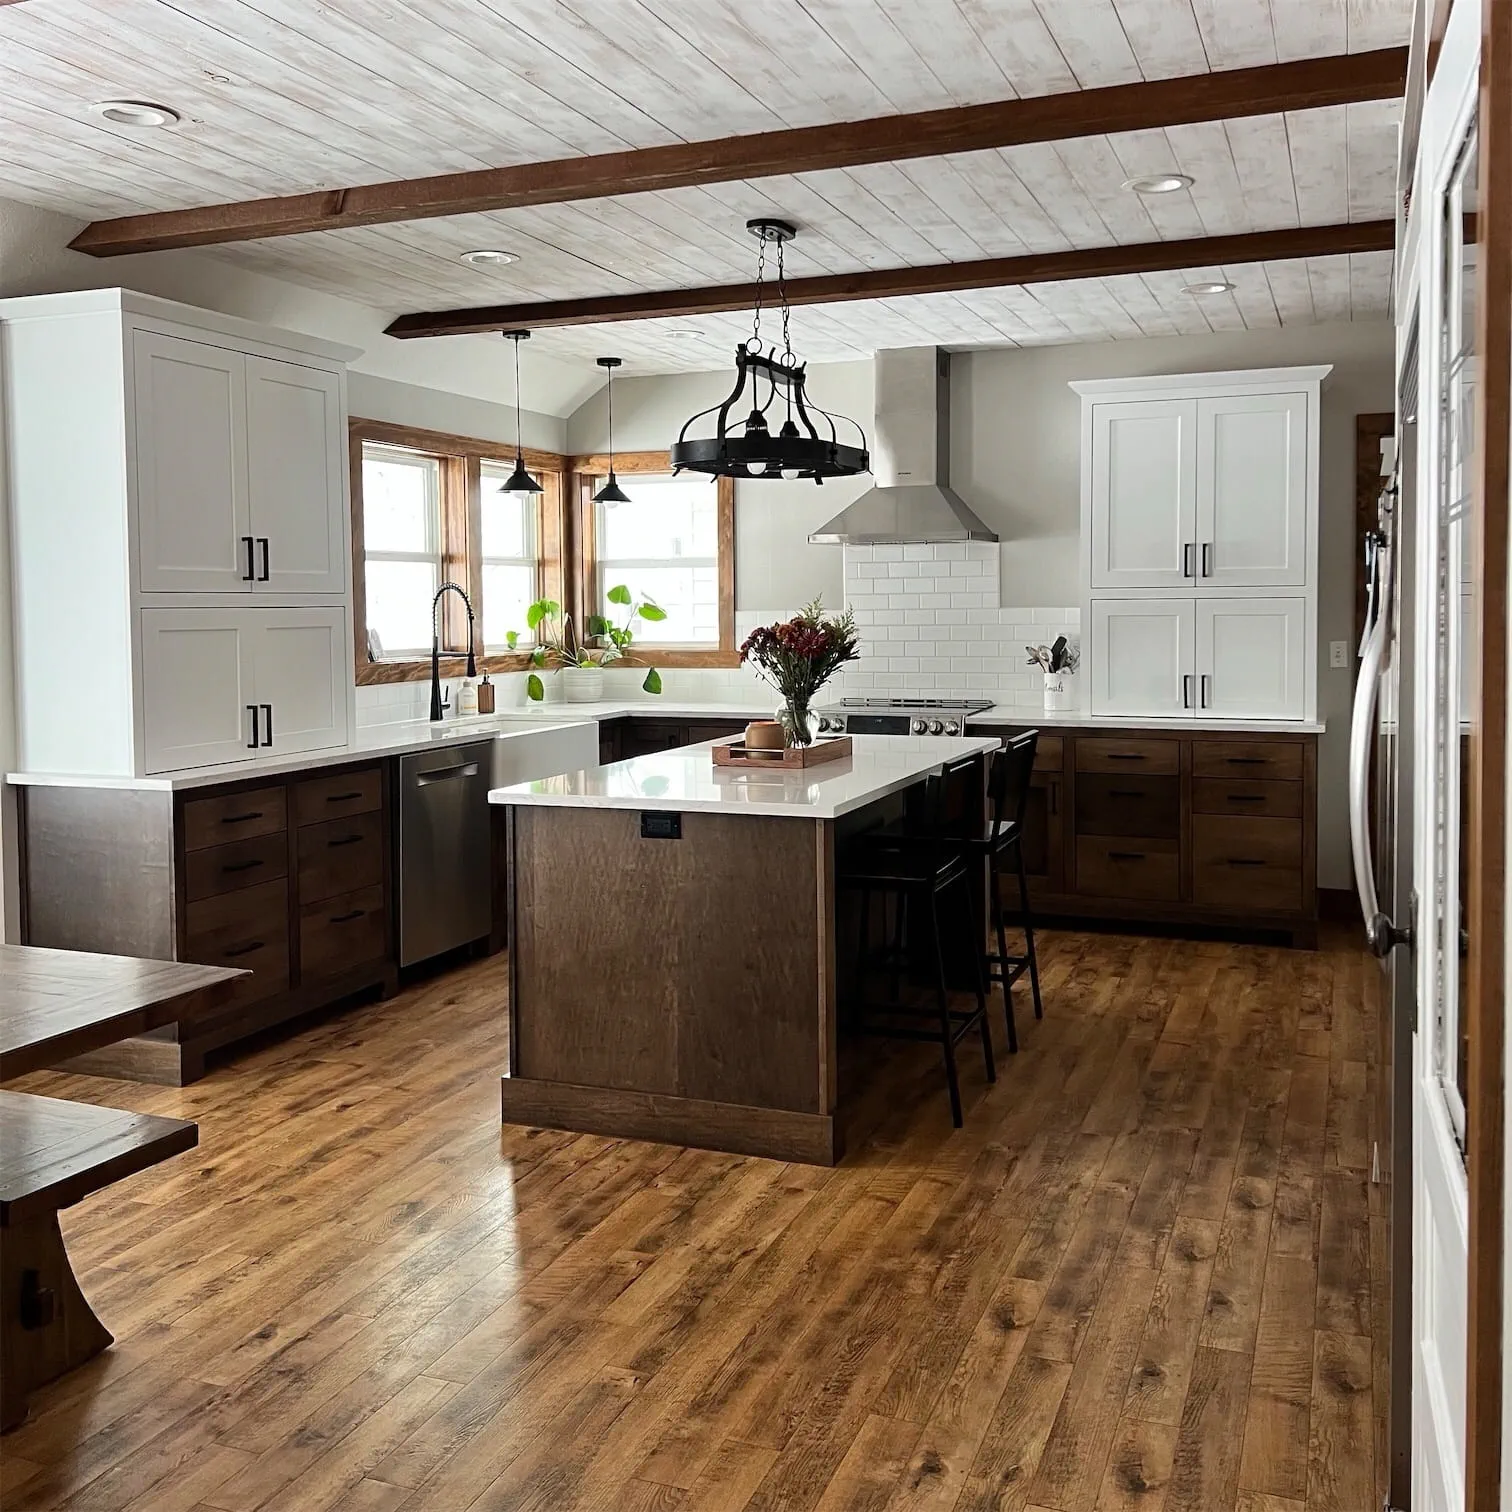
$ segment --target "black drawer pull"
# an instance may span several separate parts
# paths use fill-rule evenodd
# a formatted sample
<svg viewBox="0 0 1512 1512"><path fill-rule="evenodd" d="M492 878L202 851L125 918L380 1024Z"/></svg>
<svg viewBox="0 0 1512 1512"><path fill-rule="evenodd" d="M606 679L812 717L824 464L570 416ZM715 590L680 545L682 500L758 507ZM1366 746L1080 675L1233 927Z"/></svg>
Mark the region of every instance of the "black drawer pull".
<svg viewBox="0 0 1512 1512"><path fill-rule="evenodd" d="M1109 860L1120 860L1141 861L1146 859L1146 853L1127 851L1108 851Z"/></svg>
<svg viewBox="0 0 1512 1512"><path fill-rule="evenodd" d="M338 794L326 795L325 801L329 804L357 800L364 796L361 791L352 791Z"/></svg>
<svg viewBox="0 0 1512 1512"><path fill-rule="evenodd" d="M356 909L336 916L331 916L328 921L333 924L340 924L354 921L364 916L367 911L363 909Z"/></svg>
<svg viewBox="0 0 1512 1512"><path fill-rule="evenodd" d="M265 862L261 859L252 859L245 861L223 865L221 869L223 874L234 874L244 872L262 866Z"/></svg>
<svg viewBox="0 0 1512 1512"><path fill-rule="evenodd" d="M227 950L223 954L226 959L241 957L259 950L265 948L265 941L255 940Z"/></svg>
<svg viewBox="0 0 1512 1512"><path fill-rule="evenodd" d="M1143 761L1147 759L1146 755L1139 753L1115 752L1107 752L1107 759L1125 761Z"/></svg>
<svg viewBox="0 0 1512 1512"><path fill-rule="evenodd" d="M1238 867L1263 867L1267 865L1263 859L1238 857L1231 857L1227 859L1227 865Z"/></svg>
<svg viewBox="0 0 1512 1512"><path fill-rule="evenodd" d="M1247 765L1269 765L1269 758L1261 756L1232 757L1224 758L1228 764Z"/></svg>
<svg viewBox="0 0 1512 1512"><path fill-rule="evenodd" d="M328 848L335 848L361 842L365 837L361 834L355 834L336 839L328 840Z"/></svg>
<svg viewBox="0 0 1512 1512"><path fill-rule="evenodd" d="M263 811L253 811L240 814L224 816L220 822L224 824L236 824L258 820L264 817Z"/></svg>
<svg viewBox="0 0 1512 1512"><path fill-rule="evenodd" d="M1109 796L1116 798L1141 798L1146 796L1144 790L1115 789L1115 790L1109 789Z"/></svg>
<svg viewBox="0 0 1512 1512"><path fill-rule="evenodd" d="M1225 795L1227 801L1234 803L1264 803L1267 799L1262 795L1229 793Z"/></svg>

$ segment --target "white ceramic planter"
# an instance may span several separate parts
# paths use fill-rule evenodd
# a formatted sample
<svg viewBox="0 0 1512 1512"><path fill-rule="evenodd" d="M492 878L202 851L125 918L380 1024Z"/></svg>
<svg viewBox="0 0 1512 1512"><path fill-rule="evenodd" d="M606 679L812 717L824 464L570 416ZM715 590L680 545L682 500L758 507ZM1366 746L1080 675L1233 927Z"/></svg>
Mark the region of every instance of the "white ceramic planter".
<svg viewBox="0 0 1512 1512"><path fill-rule="evenodd" d="M561 670L560 676L566 701L573 703L588 703L602 701L604 689L604 673L601 667L566 667Z"/></svg>
<svg viewBox="0 0 1512 1512"><path fill-rule="evenodd" d="M1044 692L1044 708L1046 712L1075 712L1079 707L1079 698L1074 674L1064 671L1043 674Z"/></svg>

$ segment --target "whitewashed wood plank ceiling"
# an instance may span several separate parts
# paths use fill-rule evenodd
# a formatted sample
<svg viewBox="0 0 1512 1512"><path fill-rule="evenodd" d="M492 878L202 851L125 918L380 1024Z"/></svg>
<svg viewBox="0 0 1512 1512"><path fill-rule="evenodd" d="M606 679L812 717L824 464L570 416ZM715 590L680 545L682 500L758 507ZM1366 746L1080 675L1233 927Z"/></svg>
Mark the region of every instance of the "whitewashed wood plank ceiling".
<svg viewBox="0 0 1512 1512"><path fill-rule="evenodd" d="M44 0L0 8L0 194L86 219L1084 88L1403 44L1412 0L760 0L212 0ZM789 267L798 275L1390 217L1398 106L1382 102L635 196L231 245L208 254L392 311L748 280L754 267L746 217L781 212L803 227ZM1192 277L1165 274L1117 289L1120 281L834 307L803 316L832 355L871 349L871 333L906 328L949 343L990 328L995 341L1194 328L1190 297L1161 294ZM1298 267L1235 292L1228 316L1199 315L1201 322L1318 319L1384 311L1383 261L1375 255ZM162 101L185 116L174 130L134 131L95 120L89 103L113 95ZM708 340L723 362L737 317L720 317L687 340L665 339L662 360L680 367ZM1120 188L1125 177L1170 170L1193 175L1191 192L1143 199ZM482 245L520 253L520 263L482 273L458 262L458 253ZM588 332L541 338L565 352Z"/></svg>

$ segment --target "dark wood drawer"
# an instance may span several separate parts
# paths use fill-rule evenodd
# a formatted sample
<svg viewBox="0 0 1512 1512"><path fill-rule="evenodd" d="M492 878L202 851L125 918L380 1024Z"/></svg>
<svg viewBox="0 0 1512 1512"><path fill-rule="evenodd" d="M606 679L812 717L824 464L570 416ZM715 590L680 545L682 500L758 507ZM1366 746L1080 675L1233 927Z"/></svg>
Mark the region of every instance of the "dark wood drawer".
<svg viewBox="0 0 1512 1512"><path fill-rule="evenodd" d="M300 966L304 978L336 974L384 955L386 931L384 888L373 886L300 906Z"/></svg>
<svg viewBox="0 0 1512 1512"><path fill-rule="evenodd" d="M185 861L186 899L190 902L247 888L285 877L288 869L287 834L281 831L276 833L186 852Z"/></svg>
<svg viewBox="0 0 1512 1512"><path fill-rule="evenodd" d="M1076 841L1076 892L1086 895L1114 899L1150 900L1177 900L1180 895L1180 870L1179 841L1167 838L1129 838L1080 835Z"/></svg>
<svg viewBox="0 0 1512 1512"><path fill-rule="evenodd" d="M194 850L283 831L286 827L286 793L282 785L189 801L183 805L182 816L185 850Z"/></svg>
<svg viewBox="0 0 1512 1512"><path fill-rule="evenodd" d="M288 881L282 878L189 903L186 910L184 960L199 963L239 967L251 971L253 976L233 989L236 1004L254 1001L285 990L289 984Z"/></svg>
<svg viewBox="0 0 1512 1512"><path fill-rule="evenodd" d="M1110 773L1130 773L1176 775L1180 772L1180 741L1173 739L1121 739L1088 737L1075 739L1075 762L1077 772Z"/></svg>
<svg viewBox="0 0 1512 1512"><path fill-rule="evenodd" d="M1294 819L1301 817L1302 789L1299 783L1285 781L1214 778L1195 778L1192 785L1192 809L1197 814L1226 814Z"/></svg>
<svg viewBox="0 0 1512 1512"><path fill-rule="evenodd" d="M1302 905L1302 829L1301 820L1201 814L1193 818L1193 901L1200 906L1296 912Z"/></svg>
<svg viewBox="0 0 1512 1512"><path fill-rule="evenodd" d="M1303 764L1303 747L1296 742L1268 741L1263 740L1219 742L1198 740L1193 743L1193 774L1200 777L1238 777L1301 780Z"/></svg>
<svg viewBox="0 0 1512 1512"><path fill-rule="evenodd" d="M1034 770L1038 772L1058 772L1062 770L1064 755L1064 737L1054 736L1047 736L1042 733L1036 744Z"/></svg>
<svg viewBox="0 0 1512 1512"><path fill-rule="evenodd" d="M298 895L302 905L382 883L383 877L382 814L373 812L301 827L298 834Z"/></svg>
<svg viewBox="0 0 1512 1512"><path fill-rule="evenodd" d="M1140 836L1178 839L1180 834L1180 778L1172 776L1145 776L1137 772L1114 774L1091 772L1078 775L1075 785L1075 829L1078 834L1110 836Z"/></svg>
<svg viewBox="0 0 1512 1512"><path fill-rule="evenodd" d="M295 805L298 825L311 825L354 814L380 810L382 800L382 781L380 768L372 767L330 776L306 779L295 785Z"/></svg>

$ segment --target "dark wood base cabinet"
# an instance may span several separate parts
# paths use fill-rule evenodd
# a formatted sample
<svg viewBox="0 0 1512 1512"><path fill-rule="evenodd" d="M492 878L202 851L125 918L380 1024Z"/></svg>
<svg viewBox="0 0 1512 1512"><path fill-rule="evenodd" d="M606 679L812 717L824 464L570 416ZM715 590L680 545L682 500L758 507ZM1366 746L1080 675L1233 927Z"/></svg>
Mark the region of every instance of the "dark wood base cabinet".
<svg viewBox="0 0 1512 1512"><path fill-rule="evenodd" d="M272 1025L369 989L391 994L397 984L393 939L389 778L387 763L373 763L258 779L177 793L39 786L22 789L24 849L24 929L29 944L239 967L251 971L213 1011L72 1061L70 1068L182 1086L204 1075L206 1054Z"/></svg>
<svg viewBox="0 0 1512 1512"><path fill-rule="evenodd" d="M1073 733L1041 733L1025 826L1024 849L1033 905L1042 917L1276 932L1307 948L1316 943L1318 908L1316 877L1316 736L1311 734L1200 732L1086 727ZM1007 736L1030 725L972 724L972 732Z"/></svg>

